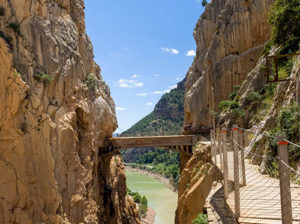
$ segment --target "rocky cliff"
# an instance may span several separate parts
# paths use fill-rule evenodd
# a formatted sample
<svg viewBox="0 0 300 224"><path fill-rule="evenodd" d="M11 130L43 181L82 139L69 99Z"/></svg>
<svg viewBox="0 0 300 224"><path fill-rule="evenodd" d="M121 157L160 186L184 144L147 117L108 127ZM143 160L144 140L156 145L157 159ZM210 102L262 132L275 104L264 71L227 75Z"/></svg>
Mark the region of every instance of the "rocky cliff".
<svg viewBox="0 0 300 224"><path fill-rule="evenodd" d="M178 191L178 206L177 206L175 223L178 224L192 223L199 213L204 213L203 209L206 199L209 194L211 188L214 181L218 179L219 175L214 167L211 162L210 153L211 147L203 144L198 144L195 149L194 153L191 159L189 160L181 174Z"/></svg>
<svg viewBox="0 0 300 224"><path fill-rule="evenodd" d="M197 44L197 55L187 75L187 79L185 99L185 125L191 125L194 130L201 126L207 126L213 124L210 115L211 111L217 112L216 120L218 127L232 128L233 123L248 130L250 143L247 149L254 153L247 156L252 163L260 166L260 172L274 177L278 177L278 168L276 140L277 136L283 135L291 142L299 144L300 132L300 105L299 90L300 58L298 54L284 54L299 52L300 45L299 38L300 31L297 22L300 18L299 1L276 1L270 13L268 10L275 1L261 0L254 1L212 0L199 20L194 33ZM300 168L299 160L300 155L294 144L288 144L289 165L299 172ZM186 205L184 208L180 202L177 212L177 223L185 223L188 212L192 211L196 208L202 213L202 207ZM277 64L273 62L268 66L266 56L281 55ZM268 82L267 76L273 80L277 69L280 82ZM179 189L185 188L186 174L181 177ZM207 188L200 184L199 188L203 187L201 194L206 196ZM187 194L182 191L179 195L179 200ZM188 172L193 172L189 166L191 159L186 168ZM180 217L181 211L185 211L184 215ZM200 158L203 162L208 161L204 158ZM298 179L293 173L292 178ZM272 35L269 34L272 27Z"/></svg>
<svg viewBox="0 0 300 224"><path fill-rule="evenodd" d="M85 32L84 11L84 0L64 1L57 0L47 1L36 1L0 0L0 164L0 223L139 223L134 205L126 196L126 185L123 165L118 156L99 157L97 143L99 139L111 136L117 125L113 100L110 96L110 91L102 79L99 66L94 63L91 43Z"/></svg>
<svg viewBox="0 0 300 224"><path fill-rule="evenodd" d="M185 125L192 125L193 130L201 126L212 126L210 112L217 108L218 103L227 98L229 94L233 92L234 86L242 83L246 76L255 66L262 53L265 42L269 40L270 36L270 27L268 23L268 10L275 0L212 0L206 7L205 11L198 21L194 32L194 36L197 44L197 54L194 61L187 74L186 90L185 97Z"/></svg>

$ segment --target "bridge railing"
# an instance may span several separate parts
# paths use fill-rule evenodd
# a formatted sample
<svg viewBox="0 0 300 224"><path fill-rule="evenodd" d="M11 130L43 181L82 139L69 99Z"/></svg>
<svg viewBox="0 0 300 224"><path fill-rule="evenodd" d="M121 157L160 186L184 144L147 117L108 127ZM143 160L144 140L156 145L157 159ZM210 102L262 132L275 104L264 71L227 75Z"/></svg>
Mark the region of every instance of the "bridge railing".
<svg viewBox="0 0 300 224"><path fill-rule="evenodd" d="M235 218L242 221L248 218L253 220L257 219L270 220L280 220L285 224L300 223L300 174L289 165L288 156L288 146L291 144L300 150L300 146L294 143L288 141L282 136L277 137L277 148L278 156L274 157L266 155L262 152L258 153L249 146L249 135L253 134L251 131L239 128L235 124L231 130L217 128L215 132L211 131L211 153L213 162L223 174L224 198L234 214ZM268 175L266 170L261 170L263 166L259 165L272 163L275 168L278 164L278 174L276 169L273 176ZM276 138L273 136L266 135L266 137ZM290 174L292 174L293 180L292 179Z"/></svg>

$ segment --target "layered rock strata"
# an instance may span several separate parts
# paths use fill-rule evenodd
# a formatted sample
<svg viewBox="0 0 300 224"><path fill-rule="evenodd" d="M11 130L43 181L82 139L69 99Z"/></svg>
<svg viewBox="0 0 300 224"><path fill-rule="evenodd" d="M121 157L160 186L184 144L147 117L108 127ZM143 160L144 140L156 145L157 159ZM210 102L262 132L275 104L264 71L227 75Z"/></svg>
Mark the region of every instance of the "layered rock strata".
<svg viewBox="0 0 300 224"><path fill-rule="evenodd" d="M117 126L114 103L110 96L110 90L101 78L99 66L94 63L91 43L85 32L84 11L84 4L82 0L23 1L11 0L0 0L0 190L0 223L128 223L139 223L134 203L126 198L126 184L123 164L118 156L99 157L97 143L99 139L110 137Z"/></svg>
<svg viewBox="0 0 300 224"><path fill-rule="evenodd" d="M212 0L206 7L205 11L198 21L194 33L194 37L197 44L197 53L194 61L187 74L186 90L185 97L185 125L191 125L193 130L201 126L212 126L210 112L216 109L219 102L227 98L233 91L233 87L242 83L248 73L253 69L262 53L264 45L270 38L268 19L268 10L275 0Z"/></svg>

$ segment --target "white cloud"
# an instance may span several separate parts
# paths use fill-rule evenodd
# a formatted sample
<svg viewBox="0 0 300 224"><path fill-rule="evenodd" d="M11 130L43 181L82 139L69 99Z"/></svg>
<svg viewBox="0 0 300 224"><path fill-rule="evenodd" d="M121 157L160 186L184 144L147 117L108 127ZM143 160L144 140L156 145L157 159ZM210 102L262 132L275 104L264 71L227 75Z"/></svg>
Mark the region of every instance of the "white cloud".
<svg viewBox="0 0 300 224"><path fill-rule="evenodd" d="M196 56L196 52L193 50L189 50L186 54L186 56Z"/></svg>
<svg viewBox="0 0 300 224"><path fill-rule="evenodd" d="M176 80L176 81L180 81L182 78L181 77L177 77Z"/></svg>
<svg viewBox="0 0 300 224"><path fill-rule="evenodd" d="M167 92L165 91L156 91L152 92L152 94L163 94Z"/></svg>
<svg viewBox="0 0 300 224"><path fill-rule="evenodd" d="M179 54L179 51L177 49L171 49L172 54L177 54L175 55Z"/></svg>
<svg viewBox="0 0 300 224"><path fill-rule="evenodd" d="M127 108L117 107L116 110L119 111L125 111L126 109Z"/></svg>
<svg viewBox="0 0 300 224"><path fill-rule="evenodd" d="M134 74L130 77L134 79L135 79L141 76L137 74Z"/></svg>
<svg viewBox="0 0 300 224"><path fill-rule="evenodd" d="M168 93L173 89L177 88L177 84L175 85L167 87L169 88L169 89L162 91L156 91L150 93L155 94L161 95L167 93Z"/></svg>
<svg viewBox="0 0 300 224"><path fill-rule="evenodd" d="M166 89L168 90L160 91L156 91L150 93L155 94L161 95L167 93L169 93L171 89Z"/></svg>
<svg viewBox="0 0 300 224"><path fill-rule="evenodd" d="M124 79L120 79L117 83L118 86L122 88L126 88L141 87L145 85L141 82L136 81L138 80L130 80Z"/></svg>
<svg viewBox="0 0 300 224"><path fill-rule="evenodd" d="M154 105L153 104L152 102L149 102L145 105L150 106Z"/></svg>
<svg viewBox="0 0 300 224"><path fill-rule="evenodd" d="M160 74L154 74L155 77L160 77Z"/></svg>
<svg viewBox="0 0 300 224"><path fill-rule="evenodd" d="M145 85L141 82L134 84L136 87L141 87Z"/></svg>
<svg viewBox="0 0 300 224"><path fill-rule="evenodd" d="M147 96L149 94L147 93L139 93L135 95L139 96Z"/></svg>
<svg viewBox="0 0 300 224"><path fill-rule="evenodd" d="M179 50L172 48L161 47L161 51L164 53L168 53L178 55L180 53Z"/></svg>
<svg viewBox="0 0 300 224"><path fill-rule="evenodd" d="M177 83L176 85L170 86L169 85L170 90L177 88Z"/></svg>

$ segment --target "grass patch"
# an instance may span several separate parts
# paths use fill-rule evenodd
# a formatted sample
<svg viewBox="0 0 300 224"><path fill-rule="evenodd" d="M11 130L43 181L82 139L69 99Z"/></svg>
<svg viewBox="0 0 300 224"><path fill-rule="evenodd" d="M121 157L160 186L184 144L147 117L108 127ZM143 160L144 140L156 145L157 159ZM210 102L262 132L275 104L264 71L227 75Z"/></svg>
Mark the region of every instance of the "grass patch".
<svg viewBox="0 0 300 224"><path fill-rule="evenodd" d="M38 73L40 74L34 74L34 78L38 81L42 82L47 83L51 82L53 79L52 77L47 74L43 73Z"/></svg>

